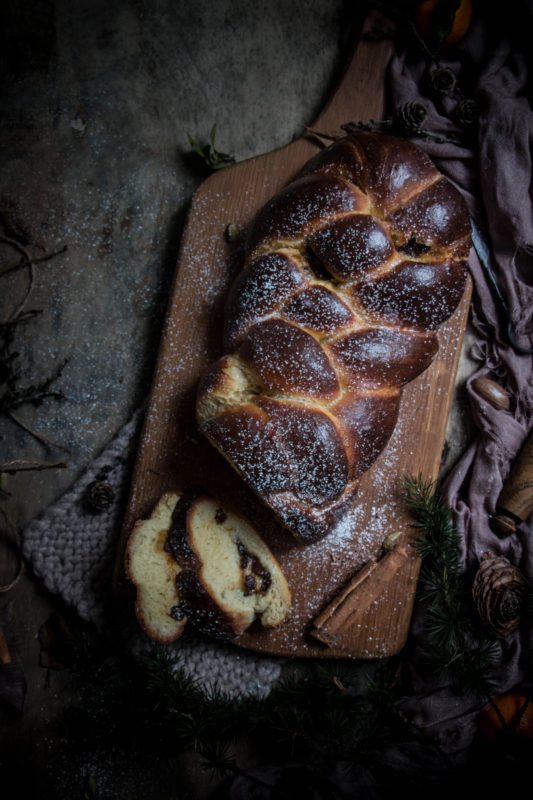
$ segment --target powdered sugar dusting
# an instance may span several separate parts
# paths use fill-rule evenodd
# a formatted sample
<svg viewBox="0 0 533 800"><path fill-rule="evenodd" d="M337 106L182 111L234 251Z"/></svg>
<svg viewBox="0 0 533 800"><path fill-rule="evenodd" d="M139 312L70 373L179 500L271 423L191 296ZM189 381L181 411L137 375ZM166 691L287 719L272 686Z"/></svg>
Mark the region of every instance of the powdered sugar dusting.
<svg viewBox="0 0 533 800"><path fill-rule="evenodd" d="M222 328L221 302L227 297L233 267L223 232L230 219L238 225L251 196L245 188L237 216L229 192L200 193L192 202L192 221L182 243L180 296L174 298L165 336L166 349L156 377L157 397L150 412L171 427L180 423L181 400L193 392L204 364L216 372L205 392L210 411L201 429L241 477L297 536L293 547L282 542L277 553L294 595L290 622L274 635L288 652L314 646L301 640L306 627L333 594L366 563L380 555L385 538L406 524L399 492L405 468L416 473L419 443L428 440L427 432L413 431L410 420L414 412L423 427L426 384L416 378L436 354L436 336L411 322L413 303L410 296L403 295L407 325L380 319L381 305L388 306L378 290L362 308L361 277L370 271L376 286L408 260L395 251L395 237L367 214L350 215L368 235L368 241L353 243L352 253L342 252L347 275L355 263L353 277L345 279L339 296L335 278L330 281L310 254L314 244L304 229L318 208L300 187L296 205L287 219L269 217L270 232L277 235L270 253L259 214L259 244L250 250L253 259L238 279L226 322L231 355L212 361L214 339ZM310 427L274 411L276 403L308 410L318 407L336 431L330 443L319 430L310 440ZM342 450L348 466L341 478L330 464L333 438ZM423 287L432 282L428 263L420 259L420 273L413 283ZM410 381L395 430L386 445L396 419L399 387ZM222 366L229 358L239 362L245 385ZM336 246L334 233L323 236L324 249ZM284 206L283 200L267 205L267 217ZM386 602L400 606L402 599L392 590ZM334 525L338 508L353 501L352 505ZM362 398L360 408L348 406L355 393ZM341 243L351 239L339 224L338 237ZM369 640L368 653L375 652L380 642ZM431 301L440 297L436 287L430 286ZM353 209L343 209L339 219L346 219ZM397 297L393 280L386 289ZM444 273L433 272L437 284ZM280 529L271 531L276 543ZM339 299L330 303L328 292Z"/></svg>

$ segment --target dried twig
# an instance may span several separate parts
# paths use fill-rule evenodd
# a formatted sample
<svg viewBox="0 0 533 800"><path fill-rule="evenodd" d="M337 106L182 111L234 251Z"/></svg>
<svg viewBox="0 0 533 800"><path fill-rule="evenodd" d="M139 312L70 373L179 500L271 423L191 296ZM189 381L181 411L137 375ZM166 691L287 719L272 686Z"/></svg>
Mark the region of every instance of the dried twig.
<svg viewBox="0 0 533 800"><path fill-rule="evenodd" d="M26 257L22 260L6 267L0 272L0 277L21 268L28 266L32 263L34 264L46 262L59 255L67 251L67 247L66 245L56 251L53 251L42 256L30 258ZM0 236L0 242L10 244L12 244L12 241Z"/></svg>
<svg viewBox="0 0 533 800"><path fill-rule="evenodd" d="M34 285L36 264L49 260L55 256L65 252L66 246L58 250L36 257L32 256L24 243L11 236L0 234L0 244L4 244L16 250L23 258L16 263L4 268L0 273L0 278L18 269L25 268L29 270L29 282L22 300L5 321L0 322L2 381L3 389L0 401L0 412L47 448L58 449L67 454L69 458L44 461L37 459L15 459L0 464L0 473L12 474L21 471L65 468L72 455L70 450L48 439L15 416L13 410L27 404L40 405L46 398L62 399L62 392L53 391L50 387L60 375L65 365L66 361L61 364L54 374L36 385L23 388L17 385L18 376L13 372L13 363L17 355L11 349L15 324L31 319L42 312L38 310L28 310L26 306Z"/></svg>
<svg viewBox="0 0 533 800"><path fill-rule="evenodd" d="M3 509L1 509L5 522L5 529L2 528L3 531L8 528L14 531L14 536L15 540L14 545L9 536L9 540L15 550L17 558L17 565L14 577L7 583L0 586L0 593L5 593L11 590L19 581L23 573L24 567L24 563L22 555L22 544L20 534L9 521Z"/></svg>
<svg viewBox="0 0 533 800"><path fill-rule="evenodd" d="M67 466L72 456L72 451L62 445L56 443L36 431L27 425L14 415L12 411L6 412L6 414L13 422L32 436L44 446L51 449L57 449L67 454L69 458L54 462L29 461L19 460L12 461L4 464L0 464L0 472L6 472L10 473L20 470L27 470L32 469L41 470L53 468L63 468Z"/></svg>

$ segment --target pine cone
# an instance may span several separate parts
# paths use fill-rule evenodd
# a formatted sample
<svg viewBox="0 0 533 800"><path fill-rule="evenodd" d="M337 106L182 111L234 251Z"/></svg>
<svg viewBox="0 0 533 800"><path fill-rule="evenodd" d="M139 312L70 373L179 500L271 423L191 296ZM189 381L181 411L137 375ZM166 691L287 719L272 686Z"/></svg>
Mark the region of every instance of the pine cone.
<svg viewBox="0 0 533 800"><path fill-rule="evenodd" d="M454 92L456 85L456 77L452 70L446 67L439 67L432 70L427 77L427 83L430 91L438 96L448 96Z"/></svg>
<svg viewBox="0 0 533 800"><path fill-rule="evenodd" d="M481 560L479 567L473 582L472 595L481 619L499 638L506 638L518 625L527 587L527 583L521 572L504 557L489 553L485 553Z"/></svg>
<svg viewBox="0 0 533 800"><path fill-rule="evenodd" d="M479 115L479 111L477 103L471 99L465 98L459 101L459 102L454 110L454 116L458 125L464 128L470 128L477 122Z"/></svg>
<svg viewBox="0 0 533 800"><path fill-rule="evenodd" d="M112 505L114 498L114 491L112 486L108 483L94 480L91 484L88 485L85 495L85 505L92 511L102 511L106 510Z"/></svg>
<svg viewBox="0 0 533 800"><path fill-rule="evenodd" d="M411 101L403 104L396 109L394 115L394 124L402 134L407 134L419 132L424 121L427 115L426 107L419 101Z"/></svg>

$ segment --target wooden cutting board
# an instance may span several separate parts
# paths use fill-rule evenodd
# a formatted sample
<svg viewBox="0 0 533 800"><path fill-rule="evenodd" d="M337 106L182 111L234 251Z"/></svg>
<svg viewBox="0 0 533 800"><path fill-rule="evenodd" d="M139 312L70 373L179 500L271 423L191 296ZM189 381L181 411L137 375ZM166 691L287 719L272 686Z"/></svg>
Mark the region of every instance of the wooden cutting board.
<svg viewBox="0 0 533 800"><path fill-rule="evenodd" d="M345 657L368 659L392 656L403 647L409 628L420 562L413 549L392 578L382 587L374 572L367 578L374 599L367 609L361 609L349 632L348 641L339 646L326 646L309 635L310 624L358 570L379 555L384 539L395 531L413 532L401 490L405 475L437 476L470 298L470 284L453 318L441 329L439 354L429 369L405 389L398 425L388 446L362 480L356 507L341 526L323 541L311 546L298 545L248 489L225 460L196 432L194 406L196 387L201 372L221 354L222 308L229 285L240 268L240 240L229 241L226 232L229 224L242 231L256 212L318 149L313 137L303 137L273 152L224 169L211 175L194 194L184 232L139 449L117 560L116 584L123 584L122 565L124 545L135 520L147 517L164 491L184 489L191 484L204 484L218 499L233 506L256 525L277 556L291 588L293 605L289 619L278 630L251 629L235 644L264 653L303 657ZM329 134L339 134L342 123L382 118L385 107L385 76L393 50L392 35L374 36L376 29L392 32L391 22L373 12L365 21L356 48L335 94L311 128Z"/></svg>

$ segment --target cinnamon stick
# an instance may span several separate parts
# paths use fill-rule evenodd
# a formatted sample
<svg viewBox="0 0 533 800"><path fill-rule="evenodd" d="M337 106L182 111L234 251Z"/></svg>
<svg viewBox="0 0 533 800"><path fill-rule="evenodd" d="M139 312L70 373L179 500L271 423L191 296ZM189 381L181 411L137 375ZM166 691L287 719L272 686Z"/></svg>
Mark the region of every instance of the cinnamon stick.
<svg viewBox="0 0 533 800"><path fill-rule="evenodd" d="M313 621L310 635L328 646L349 649L351 634L362 624L365 614L372 604L377 601L394 579L410 556L408 545L402 544L390 549L380 558L369 561L347 582L341 590L322 612Z"/></svg>

